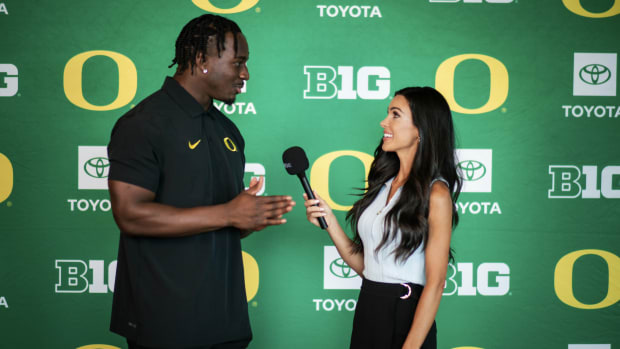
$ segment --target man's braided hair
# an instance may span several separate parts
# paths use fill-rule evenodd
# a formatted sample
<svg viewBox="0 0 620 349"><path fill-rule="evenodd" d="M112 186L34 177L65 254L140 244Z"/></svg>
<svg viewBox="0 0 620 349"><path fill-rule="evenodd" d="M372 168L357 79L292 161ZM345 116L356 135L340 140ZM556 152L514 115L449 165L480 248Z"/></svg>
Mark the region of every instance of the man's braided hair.
<svg viewBox="0 0 620 349"><path fill-rule="evenodd" d="M169 68L177 64L177 71L182 72L190 68L193 75L193 70L196 65L196 58L200 55L207 57L208 43L214 44L215 42L219 58L221 55L221 51L225 50L226 33L231 32L234 37L234 49L236 55L237 49L237 34L242 32L236 23L226 18L220 16L209 14L205 14L192 20L184 26L176 41L175 48L175 56ZM214 39L209 40L212 36Z"/></svg>

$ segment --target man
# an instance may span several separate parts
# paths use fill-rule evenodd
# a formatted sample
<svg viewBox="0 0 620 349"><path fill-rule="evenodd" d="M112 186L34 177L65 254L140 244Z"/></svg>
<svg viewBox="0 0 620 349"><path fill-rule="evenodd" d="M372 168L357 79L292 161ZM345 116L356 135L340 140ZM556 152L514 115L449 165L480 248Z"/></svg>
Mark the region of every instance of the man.
<svg viewBox="0 0 620 349"><path fill-rule="evenodd" d="M252 336L248 317L240 239L250 233L272 225L283 224L282 215L291 210L294 204L289 196L256 197L263 184L263 178L251 181L249 189L244 191L243 179L245 162L243 138L234 124L213 106L214 98L231 104L249 76L246 64L249 54L247 41L236 23L222 17L207 14L194 19L184 27L177 40L174 64L179 65L173 78L167 77L162 88L148 97L119 119L113 130L108 150L110 162L109 188L114 218L121 231L111 323L111 331L126 337L130 348L246 348Z"/></svg>

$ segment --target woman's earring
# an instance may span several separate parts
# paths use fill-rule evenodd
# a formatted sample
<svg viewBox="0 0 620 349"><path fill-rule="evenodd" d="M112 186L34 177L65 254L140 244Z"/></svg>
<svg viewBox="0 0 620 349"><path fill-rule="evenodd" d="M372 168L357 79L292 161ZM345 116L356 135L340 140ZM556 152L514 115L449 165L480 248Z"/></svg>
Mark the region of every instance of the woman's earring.
<svg viewBox="0 0 620 349"><path fill-rule="evenodd" d="M207 74L208 73L208 69L204 68L206 69L201 70L203 71L203 74Z"/></svg>

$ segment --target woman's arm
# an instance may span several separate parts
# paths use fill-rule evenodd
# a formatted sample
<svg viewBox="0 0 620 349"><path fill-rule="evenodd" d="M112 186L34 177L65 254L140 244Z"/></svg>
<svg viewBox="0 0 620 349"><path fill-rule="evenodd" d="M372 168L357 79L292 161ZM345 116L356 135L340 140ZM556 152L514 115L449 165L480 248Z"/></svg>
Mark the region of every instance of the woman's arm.
<svg viewBox="0 0 620 349"><path fill-rule="evenodd" d="M331 209L323 199L314 191L314 194L317 199L309 201L305 193L304 195L307 218L310 222L319 227L318 217L324 217L328 226L327 230L339 253L342 258L357 274L361 276L364 269L364 264L363 253L353 253L354 242L348 237L339 224ZM320 206L313 206L317 204Z"/></svg>
<svg viewBox="0 0 620 349"><path fill-rule="evenodd" d="M429 232L425 250L425 264L426 284L422 293L415 311L414 320L402 349L416 349L421 347L434 321L440 302L444 288L449 258L450 244L452 225L452 209L453 205L448 187L442 181L436 181L431 188L429 211Z"/></svg>

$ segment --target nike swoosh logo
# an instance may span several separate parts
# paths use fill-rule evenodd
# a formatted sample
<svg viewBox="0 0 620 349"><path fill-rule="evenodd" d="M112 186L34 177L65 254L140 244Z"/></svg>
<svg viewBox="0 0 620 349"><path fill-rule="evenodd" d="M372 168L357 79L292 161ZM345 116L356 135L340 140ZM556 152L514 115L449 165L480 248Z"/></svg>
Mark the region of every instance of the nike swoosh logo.
<svg viewBox="0 0 620 349"><path fill-rule="evenodd" d="M196 148L201 141L201 139L199 140L193 144L189 141L188 140L188 145L191 150L192 148L192 150Z"/></svg>

